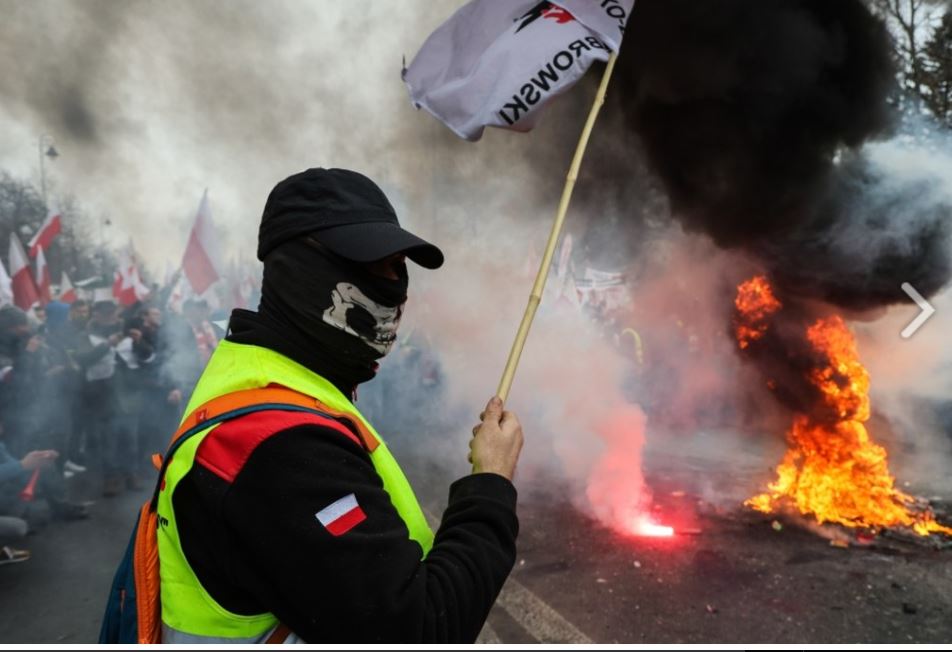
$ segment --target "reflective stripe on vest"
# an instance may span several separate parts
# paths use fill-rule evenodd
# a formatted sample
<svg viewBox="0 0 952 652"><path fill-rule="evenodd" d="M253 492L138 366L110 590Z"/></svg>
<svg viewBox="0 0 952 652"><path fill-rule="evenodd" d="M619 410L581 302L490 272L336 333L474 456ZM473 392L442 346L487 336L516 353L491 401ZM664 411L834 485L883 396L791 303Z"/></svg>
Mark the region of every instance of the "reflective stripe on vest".
<svg viewBox="0 0 952 652"><path fill-rule="evenodd" d="M378 434L347 398L328 381L284 356L265 348L222 341L211 358L193 393L185 413L189 415L197 408L215 398L238 391L280 385L314 398L316 408L347 418L368 441L369 456L395 508L408 528L409 538L421 546L421 558L425 558L432 546L433 534L403 472ZM159 523L158 542L160 564L163 642L219 642L226 643L263 642L278 623L274 615L268 613L250 616L235 615L217 603L202 586L184 557L172 507L172 496L178 483L191 469L199 446L212 428L184 442L168 465L158 504ZM165 631L174 641L165 639Z"/></svg>

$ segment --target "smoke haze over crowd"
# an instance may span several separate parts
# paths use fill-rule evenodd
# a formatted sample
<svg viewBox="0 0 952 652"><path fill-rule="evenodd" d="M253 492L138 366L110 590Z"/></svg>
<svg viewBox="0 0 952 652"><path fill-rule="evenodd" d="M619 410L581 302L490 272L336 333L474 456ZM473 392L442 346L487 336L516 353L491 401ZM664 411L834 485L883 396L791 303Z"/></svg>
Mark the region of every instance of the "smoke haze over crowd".
<svg viewBox="0 0 952 652"><path fill-rule="evenodd" d="M345 167L367 173L388 192L404 224L444 247L448 267L434 274L411 269L411 297L404 328L424 331L439 357L448 388L440 415L407 415L446 423L450 429L433 449L439 458L463 470L469 428L498 381L532 279L525 262L542 244L597 74L558 101L530 135L491 131L477 144L461 142L429 116L413 111L399 76L401 64L461 2L358 3L344 2L56 2L39 0L5 7L9 19L0 24L0 166L24 176L36 175L36 137L51 134L62 157L49 167L50 184L112 220L112 243L131 235L153 271L180 258L190 222L205 186L227 255L252 254L263 201L276 181L310 166ZM933 180L933 164L895 164L921 150L889 140L894 72L886 31L854 0L785 0L771 3L725 0L714 6L694 0L638 0L606 106L582 172L569 224L584 263L613 270L638 265L642 275L632 292L633 324L649 342L648 356L663 361L664 410L683 415L716 402L736 404L764 392L738 364L726 330L733 288L751 270L766 269L789 297L862 312L906 301L899 284L908 281L932 297L948 282L949 179ZM589 320L544 305L510 401L526 421L528 466L558 471L578 486L577 503L597 505L614 487L586 483L605 451L622 450L631 502L641 501L641 443L653 428L634 402L649 403L650 382L625 391L631 364ZM908 309L868 326L870 339L885 339ZM702 335L698 351L666 339L676 326ZM887 366L890 348L870 348L871 370ZM890 373L883 389L892 395L899 391ZM943 330L937 323L915 346ZM944 372L935 358L932 379Z"/></svg>

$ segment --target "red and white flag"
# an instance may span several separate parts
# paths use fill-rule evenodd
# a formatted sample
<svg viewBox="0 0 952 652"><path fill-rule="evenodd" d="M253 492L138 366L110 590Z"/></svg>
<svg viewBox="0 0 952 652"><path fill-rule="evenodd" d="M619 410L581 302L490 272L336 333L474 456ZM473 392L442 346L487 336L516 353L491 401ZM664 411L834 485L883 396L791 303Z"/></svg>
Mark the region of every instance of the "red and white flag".
<svg viewBox="0 0 952 652"><path fill-rule="evenodd" d="M366 515L358 503L355 494L352 493L336 501L315 514L318 521L334 536L341 536L355 527L366 519Z"/></svg>
<svg viewBox="0 0 952 652"><path fill-rule="evenodd" d="M74 302L78 299L78 294L65 271L62 271L61 280L57 299L61 302L70 304Z"/></svg>
<svg viewBox="0 0 952 652"><path fill-rule="evenodd" d="M203 295L209 287L221 278L218 239L214 231L208 204L208 194L207 189L202 198L189 238L183 258L182 268L187 279L196 295Z"/></svg>
<svg viewBox="0 0 952 652"><path fill-rule="evenodd" d="M121 305L126 306L133 305L138 301L147 299L149 295L149 289L142 281L138 268L131 240L128 247L120 251L118 268L114 275L114 281L112 291L114 299Z"/></svg>
<svg viewBox="0 0 952 652"><path fill-rule="evenodd" d="M6 269L0 261L0 306L12 304L13 300L12 281Z"/></svg>
<svg viewBox="0 0 952 652"><path fill-rule="evenodd" d="M168 309L175 313L181 313L185 299L191 294L187 281L181 274L176 279L168 296L167 305Z"/></svg>
<svg viewBox="0 0 952 652"><path fill-rule="evenodd" d="M36 270L35 279L37 291L40 303L44 305L48 304L52 299L51 292L51 278L49 268L47 264L43 247L38 247L36 257Z"/></svg>
<svg viewBox="0 0 952 652"><path fill-rule="evenodd" d="M595 61L607 61L612 51L618 51L635 0L554 0L550 2L530 0L470 0L432 34L402 74L415 107L427 110L462 138L473 141L479 140L486 125L527 132L537 123L541 108L580 79Z"/></svg>
<svg viewBox="0 0 952 652"><path fill-rule="evenodd" d="M9 259L10 272L13 301L14 305L25 311L30 309L38 300L38 293L25 251L16 234L11 234L10 240Z"/></svg>
<svg viewBox="0 0 952 652"><path fill-rule="evenodd" d="M112 297L118 304L126 306L134 304L136 300L133 287L128 282L128 276L117 270L114 274L114 280L112 288Z"/></svg>
<svg viewBox="0 0 952 652"><path fill-rule="evenodd" d="M28 243L29 252L31 257L36 258L40 249L48 250L53 240L61 231L61 212L55 206L51 205L46 218L37 231Z"/></svg>

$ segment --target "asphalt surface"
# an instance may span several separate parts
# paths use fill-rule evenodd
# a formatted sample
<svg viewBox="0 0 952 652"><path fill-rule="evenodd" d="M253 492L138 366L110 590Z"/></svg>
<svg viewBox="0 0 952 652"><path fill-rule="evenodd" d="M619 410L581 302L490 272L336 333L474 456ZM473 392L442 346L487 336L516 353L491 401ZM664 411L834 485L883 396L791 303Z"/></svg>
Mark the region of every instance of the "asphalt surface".
<svg viewBox="0 0 952 652"><path fill-rule="evenodd" d="M652 508L658 521L674 526L678 534L667 540L622 535L593 520L563 498L572 494L568 486L554 478L521 487L519 557L509 583L489 618L489 642L578 642L666 644L897 644L952 643L952 548L942 549L884 535L860 545L843 530L815 527L799 519L766 517L741 507L743 500L773 477L772 466L784 449L777 439L712 432L655 439L645 450L646 479L653 492ZM554 622L532 605L504 599L513 582L545 604L545 611L557 614ZM931 484L901 484L917 495L952 494L947 478ZM918 467L913 461L894 455L897 472ZM440 469L430 467L420 478L438 478Z"/></svg>
<svg viewBox="0 0 952 652"><path fill-rule="evenodd" d="M97 643L101 620L115 569L127 545L138 507L146 500L148 491L127 492L118 497L107 499L98 496L98 485L91 471L82 481L70 483L72 498L78 501L95 499L89 519L70 522L50 521L22 540L9 544L15 547L30 549L32 557L27 562L0 566L0 643Z"/></svg>
<svg viewBox="0 0 952 652"><path fill-rule="evenodd" d="M523 506L520 558L513 576L597 643L949 643L952 638L952 568L947 551L914 550L905 552L836 548L813 533L790 527L775 532L769 519L714 516L697 520L701 534L677 535L671 539L637 539L619 535L584 517L568 505L543 507L536 496Z"/></svg>
<svg viewBox="0 0 952 652"><path fill-rule="evenodd" d="M621 535L596 522L564 500L567 490L555 479L520 489L520 551L515 569L483 632L481 642L712 643L949 643L952 639L952 551L887 543L877 546L838 548L819 535L787 522L778 532L770 519L748 513L728 498L714 505L710 495L729 496L729 489L761 480L741 472L734 453L717 446L718 453L733 460L730 469L691 456L691 451L650 450L646 462L659 516L685 532L670 539L646 539ZM98 498L92 479L73 487L77 498L97 498L89 520L69 523L52 522L19 544L34 554L28 562L0 567L0 643L88 643L96 641L105 600L115 566L126 544L137 507L146 499L147 491L129 492L115 499ZM433 464L409 462L408 471L429 511L438 515L450 477ZM759 451L748 454L764 477L770 475Z"/></svg>

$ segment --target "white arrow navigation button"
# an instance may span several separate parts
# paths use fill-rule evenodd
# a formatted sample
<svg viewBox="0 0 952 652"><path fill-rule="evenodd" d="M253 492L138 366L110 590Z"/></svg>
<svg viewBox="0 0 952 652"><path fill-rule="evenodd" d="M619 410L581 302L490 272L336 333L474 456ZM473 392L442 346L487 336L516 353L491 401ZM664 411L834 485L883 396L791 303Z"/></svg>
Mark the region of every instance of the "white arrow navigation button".
<svg viewBox="0 0 952 652"><path fill-rule="evenodd" d="M907 282L902 284L901 289L921 308L921 313L901 331L901 335L903 339L908 339L914 335L925 323L929 319L935 314L936 310L912 285Z"/></svg>

